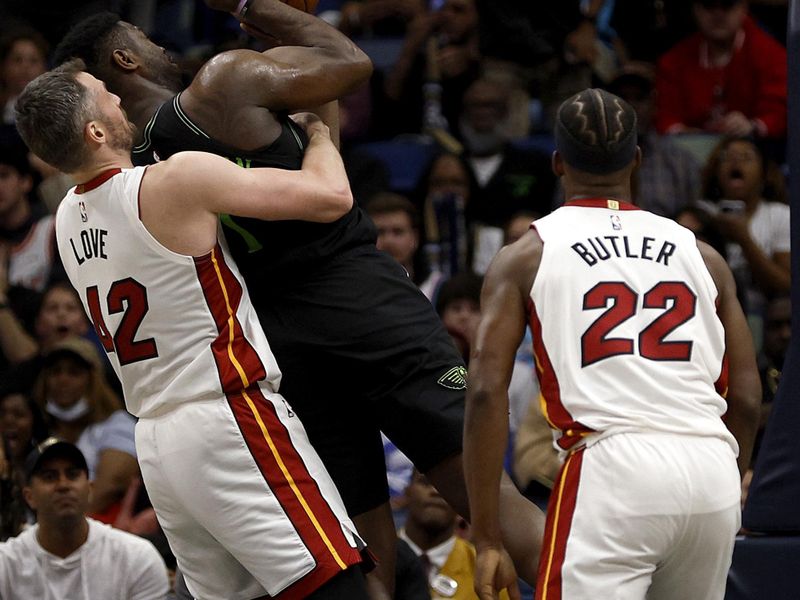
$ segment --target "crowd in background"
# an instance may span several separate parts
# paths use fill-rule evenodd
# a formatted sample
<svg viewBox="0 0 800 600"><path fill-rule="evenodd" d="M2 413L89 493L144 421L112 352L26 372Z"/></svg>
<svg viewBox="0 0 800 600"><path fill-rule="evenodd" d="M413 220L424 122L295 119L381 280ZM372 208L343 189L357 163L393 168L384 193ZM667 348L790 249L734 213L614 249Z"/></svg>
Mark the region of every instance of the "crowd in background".
<svg viewBox="0 0 800 600"><path fill-rule="evenodd" d="M643 161L635 180L635 200L641 207L677 221L718 250L731 265L759 353L764 389L763 426L780 377L790 331L789 208L786 197L785 166L787 83L785 46L788 2L777 0L564 0L560 2L520 2L516 0L320 0L318 15L357 41L373 59L376 71L368 85L340 101L342 152L356 199L378 227L378 246L398 260L431 301L467 360L480 313L480 279L498 249L520 237L532 222L565 201L550 167L553 115L561 101L587 86L607 88L630 103L637 112ZM91 13L109 9L138 26L179 61L189 78L214 52L241 47L263 50L229 15L212 11L198 0L6 1L0 7L0 448L0 541L16 536L37 517L22 497L25 458L35 445L52 434L76 444L84 454L94 491L87 511L96 519L149 538L174 566L139 479L133 437L134 419L126 413L118 385L76 294L66 282L54 244L54 212L71 181L29 153L13 128L13 101L26 84L49 67L53 49L70 26ZM537 502L545 502L559 464L540 408L530 338L519 349L510 391L512 440L506 465L520 487ZM413 518L401 537L424 555L424 527L414 521L415 501L427 486L386 440L387 460L398 526ZM446 531L456 536L457 517L448 513Z"/></svg>

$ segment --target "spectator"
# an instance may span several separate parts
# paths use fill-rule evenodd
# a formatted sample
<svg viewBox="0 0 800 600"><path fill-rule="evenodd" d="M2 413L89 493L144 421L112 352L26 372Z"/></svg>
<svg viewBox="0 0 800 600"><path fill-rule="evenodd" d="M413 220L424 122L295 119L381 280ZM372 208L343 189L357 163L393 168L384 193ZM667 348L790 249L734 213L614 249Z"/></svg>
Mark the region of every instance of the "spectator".
<svg viewBox="0 0 800 600"><path fill-rule="evenodd" d="M0 141L0 243L7 245L9 249L8 266L8 284L41 293L51 281L65 279L55 246L55 221L53 215L43 214L34 207L29 196L33 186L33 172L27 157L29 149L17 138L3 137Z"/></svg>
<svg viewBox="0 0 800 600"><path fill-rule="evenodd" d="M25 392L17 390L13 386L0 391L0 542L19 534L24 526L33 522L33 515L27 508L21 493L25 483L24 470L25 458L36 445L48 437L47 425L39 408Z"/></svg>
<svg viewBox="0 0 800 600"><path fill-rule="evenodd" d="M34 387L34 396L38 404L46 413L52 433L78 446L86 458L90 479L93 483L93 495L88 509L104 522L113 523L119 508L119 502L138 473L134 440L135 419L123 410L121 401L111 389L104 376L101 358L93 344L87 340L72 336L54 345L45 356L44 369Z"/></svg>
<svg viewBox="0 0 800 600"><path fill-rule="evenodd" d="M712 217L712 223L725 239L727 260L737 280L740 296L758 347L761 337L763 318L767 297L777 294L787 294L790 289L790 208L784 203L785 188L782 174L776 165L769 160L752 140L737 138L728 138L719 143L710 156L704 171L703 196L716 203L715 207L733 210L716 212Z"/></svg>
<svg viewBox="0 0 800 600"><path fill-rule="evenodd" d="M467 207L468 220L475 225L479 246L471 267L477 272L482 274L502 244L502 227L513 214L521 210L535 211L541 216L550 212L555 186L555 179L550 164L550 156L538 151L518 149L511 144L510 107L511 89L502 82L487 78L481 78L472 83L466 92L459 125L468 160L479 186L479 192ZM487 227L495 231L489 232L483 230Z"/></svg>
<svg viewBox="0 0 800 600"><path fill-rule="evenodd" d="M754 464L772 406L773 401L776 395L791 337L791 298L787 295L781 295L772 299L767 305L765 313L763 349L759 357L759 368L762 384L762 401L759 427L754 448L752 463Z"/></svg>
<svg viewBox="0 0 800 600"><path fill-rule="evenodd" d="M694 0L693 7L699 31L676 45L659 59L656 81L658 96L656 126L660 133L707 132L736 136L783 137L786 132L787 88L786 51L780 44L759 28L747 14L747 0Z"/></svg>
<svg viewBox="0 0 800 600"><path fill-rule="evenodd" d="M457 515L422 474L415 470L406 492L408 499L408 516L404 528L398 532L398 536L407 543L419 558L427 574L432 598L478 599L474 589L475 549L469 542L456 535ZM501 600L508 600L508 594L504 589L499 596Z"/></svg>
<svg viewBox="0 0 800 600"><path fill-rule="evenodd" d="M432 300L442 277L442 272L431 268L426 255L421 249L420 238L419 213L412 203L405 197L390 193L381 193L371 198L365 210L372 219L378 231L377 247L391 255L404 267L409 276L430 301Z"/></svg>
<svg viewBox="0 0 800 600"><path fill-rule="evenodd" d="M635 109L637 115L639 143L642 150L642 163L635 176L635 199L638 207L671 218L676 216L682 208L696 199L699 192L701 167L689 151L679 146L668 136L661 135L655 130L653 120L655 105L654 74L651 66L643 63L628 63L608 85L608 90L625 100Z"/></svg>
<svg viewBox="0 0 800 600"><path fill-rule="evenodd" d="M477 184L465 159L459 155L448 153L443 153L434 157L418 182L415 194L415 202L423 217L423 238L425 242L425 251L434 270L438 269L446 275L454 274L469 267L474 244L466 218L466 212L471 201L477 194Z"/></svg>
<svg viewBox="0 0 800 600"><path fill-rule="evenodd" d="M65 282L55 282L46 289L37 305L32 326L35 332L35 338L32 342L35 348L32 357L11 367L6 367L0 375L0 380L5 380L13 375L19 382L22 389L31 389L42 368L45 354L58 342L72 336L85 336L89 331L88 322L79 297L70 284ZM0 340L3 344L4 352L6 343L16 343L11 335L16 334L20 340L30 342L30 337L12 311L0 305ZM0 269L0 283L2 283L2 269Z"/></svg>
<svg viewBox="0 0 800 600"><path fill-rule="evenodd" d="M0 596L6 600L29 600L33 598L60 600L83 598L110 600L153 600L165 598L168 590L166 565L150 542L85 517L91 490L86 462L78 447L57 438L48 438L33 451L26 461L26 484L23 490L25 499L37 515L37 524L13 539L0 545Z"/></svg>
<svg viewBox="0 0 800 600"><path fill-rule="evenodd" d="M424 128L455 130L464 92L478 74L480 57L478 49L478 15L474 0L444 0L442 8L437 11L423 11L409 23L402 51L385 82L385 94L389 101L383 124L392 123L388 134L421 132Z"/></svg>
<svg viewBox="0 0 800 600"><path fill-rule="evenodd" d="M34 358L37 352L36 340L29 333L33 326L35 307L39 304L40 294L50 282L61 280L65 276L55 247L54 228L54 217L37 211L29 197L33 182L32 171L27 158L28 149L15 134L0 136L0 350L0 370L14 367Z"/></svg>
<svg viewBox="0 0 800 600"><path fill-rule="evenodd" d="M49 50L48 45L44 38L36 30L25 28L21 28L10 31L0 42L0 107L2 107L2 124L14 124L13 106L17 96L27 84L47 69L47 55Z"/></svg>
<svg viewBox="0 0 800 600"><path fill-rule="evenodd" d="M562 100L591 83L594 75L604 80L616 65L614 52L598 38L598 20L606 0L566 0L558 2L520 2L516 0L479 0L481 52L486 58L485 71L509 73L529 89L533 97L540 99L544 115L544 129L550 129L555 111Z"/></svg>
<svg viewBox="0 0 800 600"><path fill-rule="evenodd" d="M483 278L470 272L463 272L453 276L443 283L436 298L436 310L467 363L480 316L480 292Z"/></svg>

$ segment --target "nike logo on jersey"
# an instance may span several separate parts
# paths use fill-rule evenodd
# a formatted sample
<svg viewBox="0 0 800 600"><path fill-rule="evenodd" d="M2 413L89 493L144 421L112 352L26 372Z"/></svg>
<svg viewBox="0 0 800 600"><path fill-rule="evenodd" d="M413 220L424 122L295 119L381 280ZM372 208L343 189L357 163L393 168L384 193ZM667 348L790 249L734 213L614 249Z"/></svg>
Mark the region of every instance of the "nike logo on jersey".
<svg viewBox="0 0 800 600"><path fill-rule="evenodd" d="M669 266L669 259L676 250L676 245L668 241L659 242L653 237L644 236L640 239L632 238L626 235L608 235L587 238L585 242L576 242L570 246L590 267L600 262L613 258L627 258L653 261Z"/></svg>

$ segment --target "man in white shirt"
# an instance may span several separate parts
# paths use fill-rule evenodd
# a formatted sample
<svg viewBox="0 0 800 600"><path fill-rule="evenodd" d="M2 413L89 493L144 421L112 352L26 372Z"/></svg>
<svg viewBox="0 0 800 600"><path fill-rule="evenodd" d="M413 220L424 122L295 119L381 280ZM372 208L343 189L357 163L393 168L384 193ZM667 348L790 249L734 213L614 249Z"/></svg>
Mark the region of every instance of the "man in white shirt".
<svg viewBox="0 0 800 600"><path fill-rule="evenodd" d="M152 600L165 598L168 591L167 571L164 561L150 542L85 517L91 491L86 461L79 449L68 442L50 437L34 449L26 462L26 485L23 489L25 500L37 514L38 523L18 536L0 545L0 598L7 600L28 600L34 598L45 600Z"/></svg>

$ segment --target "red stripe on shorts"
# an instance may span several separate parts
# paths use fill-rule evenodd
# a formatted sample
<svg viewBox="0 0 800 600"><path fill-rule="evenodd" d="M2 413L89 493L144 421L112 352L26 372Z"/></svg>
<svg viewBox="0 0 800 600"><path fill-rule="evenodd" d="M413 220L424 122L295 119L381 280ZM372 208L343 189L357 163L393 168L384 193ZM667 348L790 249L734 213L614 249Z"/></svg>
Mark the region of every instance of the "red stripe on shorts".
<svg viewBox="0 0 800 600"><path fill-rule="evenodd" d="M545 401L547 413L547 418L551 425L562 431L562 435L557 441L558 445L564 449L569 449L582 439L583 435L593 430L574 419L561 401L560 386L542 337L542 326L536 310L536 306L531 299L528 306L529 318L533 341L533 349L536 362L536 369L540 385L541 393Z"/></svg>
<svg viewBox="0 0 800 600"><path fill-rule="evenodd" d="M344 534L339 520L324 497L292 442L288 430L281 421L272 402L265 398L256 385L244 392L228 395L228 401L250 451L267 483L296 529L300 537L317 562L316 568L301 580L292 584L293 588L310 576L319 585L343 569L332 554L334 550L346 567L361 561L361 557L357 550L351 546ZM262 423L267 434L261 428Z"/></svg>
<svg viewBox="0 0 800 600"><path fill-rule="evenodd" d="M561 571L563 566L576 503L584 448L582 447L574 453L570 454L562 467L550 497L548 505L542 551L538 571L536 594L537 600L562 600L563 596Z"/></svg>
<svg viewBox="0 0 800 600"><path fill-rule="evenodd" d="M222 250L218 243L213 250L206 256L194 259L199 280L209 308L217 327L219 334L211 346L219 372L223 392L227 394L240 391L253 383L266 377L265 368L256 351L245 337L240 323L237 317L237 312L242 296L242 287L226 263ZM237 369L237 363L241 370Z"/></svg>

